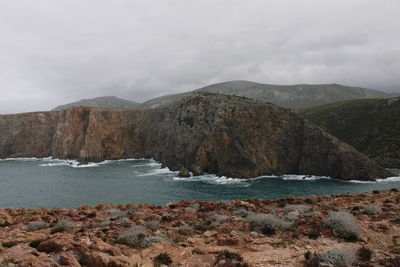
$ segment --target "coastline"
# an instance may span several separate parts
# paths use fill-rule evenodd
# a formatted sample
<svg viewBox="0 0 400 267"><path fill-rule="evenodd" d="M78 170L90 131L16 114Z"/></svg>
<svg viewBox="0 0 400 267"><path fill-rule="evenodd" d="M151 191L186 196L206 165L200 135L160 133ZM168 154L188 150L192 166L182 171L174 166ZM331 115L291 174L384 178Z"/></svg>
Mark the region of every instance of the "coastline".
<svg viewBox="0 0 400 267"><path fill-rule="evenodd" d="M94 207L84 206L74 209L0 209L0 263L13 263L9 266L100 266L155 266L155 259L162 254L178 266L232 266L220 264L235 261L225 251L237 254L242 258L241 265L246 263L250 266L304 266L305 259L304 255L308 252L320 254L335 248L342 251L353 251L355 256L358 250L363 247L372 251L373 255L368 264L385 264L390 267L399 262L400 244L400 191L395 189L365 193L298 197L290 196L286 198L274 200L254 199L213 202L201 201L182 201L159 206L129 203L123 205L101 204ZM337 231L327 226L326 222L332 212L342 211L352 214L360 230L356 240L348 240L339 235ZM283 225L266 232L256 225L267 222L266 213L272 216ZM143 238L147 243L137 243L132 236L132 231L143 231Z"/></svg>

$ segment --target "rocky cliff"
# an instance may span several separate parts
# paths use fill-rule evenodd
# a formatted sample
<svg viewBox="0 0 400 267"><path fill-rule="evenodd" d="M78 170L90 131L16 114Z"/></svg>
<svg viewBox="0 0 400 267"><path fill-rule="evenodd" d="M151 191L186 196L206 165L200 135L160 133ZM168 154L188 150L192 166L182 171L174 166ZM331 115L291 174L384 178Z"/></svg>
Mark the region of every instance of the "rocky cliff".
<svg viewBox="0 0 400 267"><path fill-rule="evenodd" d="M206 172L233 177L249 178L265 174L275 174L286 173L324 175L344 179L372 180L376 178L384 178L392 175L362 154L286 109L275 106L239 97L210 94L193 94L185 97L170 107L150 110L109 110L83 107L73 108L58 112L11 115L0 117L0 145L1 157L18 156L48 156L77 159L83 162L110 159L141 157L152 157L173 170L178 170L184 167L196 174Z"/></svg>

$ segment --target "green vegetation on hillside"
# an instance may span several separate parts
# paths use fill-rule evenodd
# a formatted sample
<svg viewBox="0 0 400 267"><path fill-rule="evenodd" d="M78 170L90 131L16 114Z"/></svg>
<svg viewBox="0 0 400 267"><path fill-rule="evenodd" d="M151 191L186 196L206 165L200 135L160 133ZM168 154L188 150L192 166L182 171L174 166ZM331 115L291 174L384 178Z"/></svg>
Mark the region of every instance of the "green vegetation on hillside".
<svg viewBox="0 0 400 267"><path fill-rule="evenodd" d="M309 119L339 139L351 145L360 151L375 159L384 166L389 167L400 167L400 97L385 99L366 99L352 100L325 105L302 111L301 115Z"/></svg>
<svg viewBox="0 0 400 267"><path fill-rule="evenodd" d="M345 100L365 98L384 98L396 96L396 95L375 90L363 88L346 86L335 84L317 84L311 85L307 84L287 85L278 85L264 84L247 81L231 81L227 82L213 84L196 90L191 92L203 92L216 93L228 95L236 95L251 98L263 102L269 102L284 107L294 108L321 105ZM176 102L183 96L191 93L190 91L185 93L168 95L155 98L141 104L141 108L154 108L167 106Z"/></svg>
<svg viewBox="0 0 400 267"><path fill-rule="evenodd" d="M139 104L139 103L134 102L129 100L123 99L113 96L106 96L102 97L98 97L90 99L83 99L79 101L58 106L51 111L58 111L66 109L72 107L86 106L91 107L96 107L114 109L128 109L137 108Z"/></svg>

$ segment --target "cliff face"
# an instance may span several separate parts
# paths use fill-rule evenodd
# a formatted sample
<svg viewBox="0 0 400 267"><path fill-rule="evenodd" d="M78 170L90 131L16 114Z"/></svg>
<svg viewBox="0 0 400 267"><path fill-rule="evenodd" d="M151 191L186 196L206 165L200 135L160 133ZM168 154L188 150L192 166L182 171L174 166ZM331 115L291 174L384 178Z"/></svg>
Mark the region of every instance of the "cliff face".
<svg viewBox="0 0 400 267"><path fill-rule="evenodd" d="M57 126L58 118L58 112L36 112L34 113L26 113L11 115L0 115L0 158L9 157L47 157L52 155L52 151L53 137Z"/></svg>
<svg viewBox="0 0 400 267"><path fill-rule="evenodd" d="M34 116L44 116L46 123L36 125L31 115L12 115L19 119L14 123L12 119L7 123L0 124L8 132L9 128L32 133L23 140L19 140L20 135L11 140L8 135L0 134L1 156L51 156L59 158L73 158L84 162L111 159L143 157L152 157L173 170L178 170L184 167L196 174L206 172L233 177L249 178L265 174L291 173L323 175L344 179L371 180L375 178L382 178L392 175L351 147L343 143L286 109L238 97L206 94L193 94L183 98L177 103L167 108L148 110L108 110L79 107L58 112L42 113L34 113ZM36 144L35 140L42 140L46 135L48 140L41 145L31 146L24 150L18 149L23 143ZM9 146L14 142L18 147Z"/></svg>

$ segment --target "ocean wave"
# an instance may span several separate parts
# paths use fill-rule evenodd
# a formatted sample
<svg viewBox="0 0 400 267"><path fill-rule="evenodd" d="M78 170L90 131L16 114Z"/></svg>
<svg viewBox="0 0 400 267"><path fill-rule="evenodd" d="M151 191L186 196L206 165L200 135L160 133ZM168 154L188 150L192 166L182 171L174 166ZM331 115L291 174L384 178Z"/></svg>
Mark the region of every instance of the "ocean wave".
<svg viewBox="0 0 400 267"><path fill-rule="evenodd" d="M154 168L149 170L145 172L141 172L137 173L137 176L149 176L153 175L170 174L176 174L179 172L175 171L170 171L168 167L164 168Z"/></svg>
<svg viewBox="0 0 400 267"><path fill-rule="evenodd" d="M175 181L196 182L202 182L208 184L245 184L249 186L251 185L249 183L251 179L246 179L232 178L224 176L219 177L215 175L211 174L206 174L204 175L197 176L187 177L189 178L175 177L172 179Z"/></svg>
<svg viewBox="0 0 400 267"><path fill-rule="evenodd" d="M366 181L356 180L352 180L346 181L352 183L370 184L382 183L395 182L400 182L400 176L397 176L393 177L389 177L385 179L376 179L376 181Z"/></svg>
<svg viewBox="0 0 400 267"><path fill-rule="evenodd" d="M282 178L284 180L290 181L294 180L309 181L313 181L323 179L332 179L331 177L323 176L305 175L293 175L289 174L291 175L286 175L278 176L278 178Z"/></svg>
<svg viewBox="0 0 400 267"><path fill-rule="evenodd" d="M68 166L74 168L81 168L98 167L104 165L111 164L117 162L128 162L143 161L145 160L150 162L148 163L131 166L133 167L138 166L149 167L156 166L160 166L161 164L152 159L146 159L142 158L136 159L132 158L115 160L106 160L99 162L91 162L83 164L76 160L64 159L53 158L49 157L50 158L15 158L17 159L11 158L7 159L7 160L11 160L34 161L42 161L47 162L39 165L40 166L45 167L64 166Z"/></svg>
<svg viewBox="0 0 400 267"><path fill-rule="evenodd" d="M136 164L131 166L132 168L145 167L156 167L161 166L161 163L153 162L148 162L150 163L140 164Z"/></svg>

